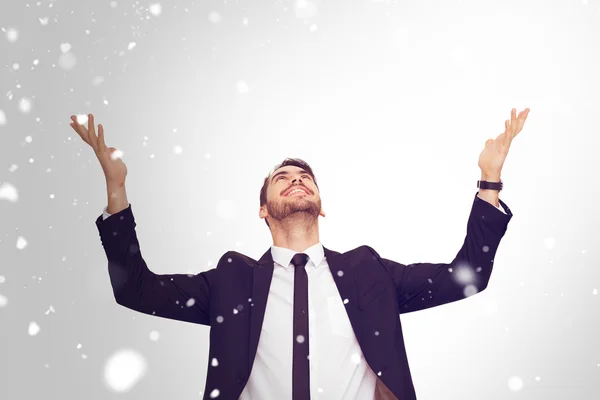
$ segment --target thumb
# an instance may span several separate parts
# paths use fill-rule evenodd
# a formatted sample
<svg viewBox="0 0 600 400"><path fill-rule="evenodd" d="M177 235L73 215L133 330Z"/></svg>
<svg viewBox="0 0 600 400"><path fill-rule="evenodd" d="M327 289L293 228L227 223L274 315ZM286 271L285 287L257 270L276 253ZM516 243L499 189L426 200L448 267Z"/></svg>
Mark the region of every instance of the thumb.
<svg viewBox="0 0 600 400"><path fill-rule="evenodd" d="M495 141L492 139L488 139L485 144L486 146L490 145Z"/></svg>

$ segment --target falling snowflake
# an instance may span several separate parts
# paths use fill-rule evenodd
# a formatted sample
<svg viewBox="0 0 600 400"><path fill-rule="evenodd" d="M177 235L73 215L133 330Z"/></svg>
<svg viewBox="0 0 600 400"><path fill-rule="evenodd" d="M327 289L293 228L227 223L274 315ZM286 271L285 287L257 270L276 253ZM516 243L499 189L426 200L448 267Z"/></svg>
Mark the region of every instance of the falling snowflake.
<svg viewBox="0 0 600 400"><path fill-rule="evenodd" d="M104 376L105 382L110 389L116 392L127 392L145 375L147 368L147 364L142 355L135 351L128 349L124 349L116 352L109 358L104 367Z"/></svg>

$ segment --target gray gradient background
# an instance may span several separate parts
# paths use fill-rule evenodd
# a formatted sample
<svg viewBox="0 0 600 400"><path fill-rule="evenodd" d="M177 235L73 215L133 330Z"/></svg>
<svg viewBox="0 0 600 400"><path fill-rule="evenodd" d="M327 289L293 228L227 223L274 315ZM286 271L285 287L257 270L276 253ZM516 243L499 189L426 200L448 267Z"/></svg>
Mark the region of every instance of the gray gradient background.
<svg viewBox="0 0 600 400"><path fill-rule="evenodd" d="M600 298L598 184L600 33L600 1L342 1L165 1L158 3L139 1L0 1L0 356L0 399L199 399L203 392L207 366L209 328L136 313L115 303L108 275L106 258L95 223L107 201L103 174L93 152L71 129L69 116L92 113L105 128L106 144L121 149L128 171L127 189L144 258L154 273L196 273L214 267L223 253L233 249L258 259L273 243L266 224L258 218L259 192L264 176L285 157L301 157L311 164L318 178L326 217L320 219L321 242L327 247L342 252L367 243L384 257L401 262L451 262L463 241L479 174L477 160L486 140L501 133L512 109L532 108L526 126L513 143L501 176L506 185L500 196L515 214L498 249L488 289L463 301L401 317L418 399L591 399L600 397ZM120 387L111 377L114 372L125 381Z"/></svg>

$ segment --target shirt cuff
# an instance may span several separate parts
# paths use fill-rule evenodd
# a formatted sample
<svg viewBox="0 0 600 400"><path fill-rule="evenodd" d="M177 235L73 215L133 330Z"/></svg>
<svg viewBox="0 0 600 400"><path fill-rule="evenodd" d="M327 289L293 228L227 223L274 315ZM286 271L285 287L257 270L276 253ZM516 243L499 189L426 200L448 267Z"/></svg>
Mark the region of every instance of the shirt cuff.
<svg viewBox="0 0 600 400"><path fill-rule="evenodd" d="M498 207L494 206L496 208L505 214L507 214L506 212L500 203L499 202L499 206ZM480 197L478 193L477 196L478 197L483 200L486 201Z"/></svg>

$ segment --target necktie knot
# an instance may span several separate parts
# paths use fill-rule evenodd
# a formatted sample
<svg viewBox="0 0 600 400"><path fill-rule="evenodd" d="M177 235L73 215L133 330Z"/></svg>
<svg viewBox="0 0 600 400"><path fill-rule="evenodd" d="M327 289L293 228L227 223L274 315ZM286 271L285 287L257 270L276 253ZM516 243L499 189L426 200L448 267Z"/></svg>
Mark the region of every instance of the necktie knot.
<svg viewBox="0 0 600 400"><path fill-rule="evenodd" d="M301 267L303 268L307 263L309 259L308 255L304 253L296 253L293 257L291 261L291 262L294 266L295 267Z"/></svg>

